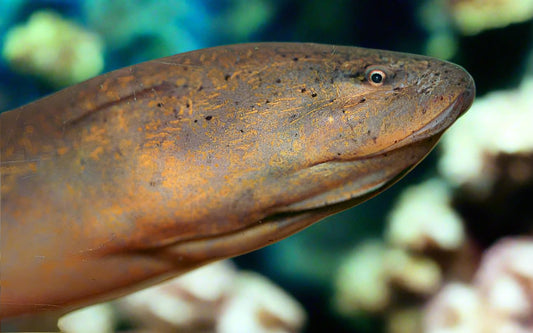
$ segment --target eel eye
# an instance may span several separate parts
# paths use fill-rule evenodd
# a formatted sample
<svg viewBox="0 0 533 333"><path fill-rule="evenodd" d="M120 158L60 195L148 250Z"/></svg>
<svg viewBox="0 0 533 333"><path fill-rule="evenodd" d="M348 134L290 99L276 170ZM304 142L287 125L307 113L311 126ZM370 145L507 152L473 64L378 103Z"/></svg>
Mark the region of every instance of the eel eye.
<svg viewBox="0 0 533 333"><path fill-rule="evenodd" d="M386 75L384 71L377 69L373 69L368 72L367 77L368 82L374 86L382 86L386 78Z"/></svg>

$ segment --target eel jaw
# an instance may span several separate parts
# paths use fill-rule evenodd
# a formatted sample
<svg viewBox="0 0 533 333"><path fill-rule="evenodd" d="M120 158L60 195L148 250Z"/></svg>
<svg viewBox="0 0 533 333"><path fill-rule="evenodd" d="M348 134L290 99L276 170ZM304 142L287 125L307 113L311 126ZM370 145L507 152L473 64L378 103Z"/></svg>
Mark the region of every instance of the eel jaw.
<svg viewBox="0 0 533 333"><path fill-rule="evenodd" d="M248 227L223 234L201 238L182 241L154 250L148 250L153 254L156 250L157 257L175 263L181 267L185 267L190 270L213 261L225 259L247 253L269 245L281 240L303 229L328 216L354 206L359 200L358 198L327 206L301 211L275 214L256 222Z"/></svg>
<svg viewBox="0 0 533 333"><path fill-rule="evenodd" d="M382 150L352 159L338 162L345 165L379 159L386 160L388 155L399 154L409 148L412 152L408 152L398 159L400 165L411 154L416 156L416 160L411 161L410 165L405 165L392 172L380 174L378 172L360 175L327 192L292 203L284 207L279 208L276 212L293 212L312 209L354 199L359 199L354 205L364 201L389 187L425 158L436 144L445 130L451 126L471 106L476 91L472 88L466 90L460 94L434 118L404 138ZM397 163L384 161L383 168L393 170ZM319 163L317 166L330 163L331 161ZM379 171L374 165L375 170Z"/></svg>
<svg viewBox="0 0 533 333"><path fill-rule="evenodd" d="M182 240L159 247L148 249L150 253L164 260L168 260L182 269L190 270L210 262L240 255L259 249L283 239L297 232L326 217L354 206L382 192L400 179L420 162L428 154L439 139L440 135L433 136L379 155L374 155L352 161L337 162L350 168L350 163L363 162L374 162L380 165L378 158L384 158L399 157L403 164L376 179L370 177L364 188L359 187L360 183L355 181L346 187L340 187L327 194L329 200L323 200L321 195L313 196L285 206L272 210L270 214L259 220L251 223L242 223L243 227L223 233ZM390 159L387 164L397 166L396 159ZM406 156L410 156L409 162L401 158Z"/></svg>
<svg viewBox="0 0 533 333"><path fill-rule="evenodd" d="M474 88L465 90L462 94L459 94L446 108L430 121L424 125L396 143L386 148L371 154L365 157L370 157L386 153L428 138L435 136L439 136L470 108L475 94Z"/></svg>
<svg viewBox="0 0 533 333"><path fill-rule="evenodd" d="M158 249L150 250L150 252L156 251L158 257L186 267L190 270L210 262L229 258L247 253L269 245L281 240L331 215L352 207L380 193L401 178L415 166L412 165L384 184L363 195L332 203L326 203L322 206L302 209L297 211L277 212L241 229L217 235L181 241Z"/></svg>

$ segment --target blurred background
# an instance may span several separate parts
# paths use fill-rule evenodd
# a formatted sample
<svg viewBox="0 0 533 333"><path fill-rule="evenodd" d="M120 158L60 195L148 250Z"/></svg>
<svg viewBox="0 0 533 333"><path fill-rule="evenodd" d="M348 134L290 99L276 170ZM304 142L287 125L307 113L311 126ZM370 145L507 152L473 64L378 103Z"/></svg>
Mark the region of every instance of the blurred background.
<svg viewBox="0 0 533 333"><path fill-rule="evenodd" d="M229 274L229 281L236 281L240 272L250 271L272 289L246 286L258 291L257 302L234 310L233 324L226 324L233 291L219 291L213 302L179 284L200 303L176 306L161 312L148 305L133 307L118 301L94 315L65 320L61 329L81 333L87 322L102 322L97 331L254 332L246 326L248 316L259 323L256 332L495 332L506 327L511 332L533 332L533 176L533 0L197 0L0 0L0 111L6 111L102 73L139 62L201 48L232 43L268 41L312 42L377 48L429 55L459 63L474 76L478 97L472 109L453 126L433 153L418 167L390 190L359 206L329 218L277 244L236 259L218 274ZM269 293L282 293L289 310L268 302ZM255 306L263 311L263 316L249 310ZM153 315L138 319L150 311Z"/></svg>

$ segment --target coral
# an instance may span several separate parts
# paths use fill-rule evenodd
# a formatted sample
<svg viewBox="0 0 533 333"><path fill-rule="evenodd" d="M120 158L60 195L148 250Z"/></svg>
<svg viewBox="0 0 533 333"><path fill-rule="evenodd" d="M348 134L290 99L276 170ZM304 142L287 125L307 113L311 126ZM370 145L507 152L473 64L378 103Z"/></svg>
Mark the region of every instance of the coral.
<svg viewBox="0 0 533 333"><path fill-rule="evenodd" d="M426 311L424 319L425 332L445 333L462 332L483 332L481 329L481 302L478 294L476 290L464 284L458 283L450 283L442 289L429 305Z"/></svg>
<svg viewBox="0 0 533 333"><path fill-rule="evenodd" d="M90 333L95 332L106 333L110 333L114 332L115 320L116 316L110 303L104 303L87 307L72 313L66 316L59 318L57 325L62 332L71 333Z"/></svg>
<svg viewBox="0 0 533 333"><path fill-rule="evenodd" d="M503 332L531 332L533 328L533 260L533 238L523 238L521 239L504 239L485 252L482 262L472 285L451 283L444 287L434 299L429 303L425 313L424 320L425 332L431 333L480 332L490 333Z"/></svg>
<svg viewBox="0 0 533 333"><path fill-rule="evenodd" d="M464 34L471 35L486 29L497 28L501 28L513 23L523 22L533 18L533 1L529 0L447 0L451 13L454 22Z"/></svg>
<svg viewBox="0 0 533 333"><path fill-rule="evenodd" d="M273 333L300 332L306 320L306 315L300 304L281 289L265 278L257 274L239 271L228 261L224 261L205 266L180 277L175 278L159 285L142 290L112 302L90 307L73 312L59 319L59 327L68 332L87 332L87 320L91 319L92 328L100 327L92 331L105 332L113 332L112 327L117 321L126 322L144 331L165 332L185 331L190 333L211 332L225 333L242 332ZM104 316L98 317L102 312Z"/></svg>
<svg viewBox="0 0 533 333"><path fill-rule="evenodd" d="M432 179L419 185L408 187L400 196L389 217L386 232L386 238L393 245L416 251L424 251L434 248L444 251L456 250L464 243L465 235L462 219L450 206L452 191L444 181L437 179Z"/></svg>
<svg viewBox="0 0 533 333"><path fill-rule="evenodd" d="M368 240L354 249L350 254L346 255L341 264L338 272L335 278L335 287L334 303L337 310L344 315L351 315L361 311L370 312L380 312L387 308L392 297L384 264L386 248L381 242Z"/></svg>
<svg viewBox="0 0 533 333"><path fill-rule="evenodd" d="M243 332L271 333L296 332L301 330L305 321L305 313L299 304L294 301L289 295L266 279L259 274L242 272L235 281L233 290L230 297L222 307L219 320L217 321L216 332L224 333Z"/></svg>
<svg viewBox="0 0 533 333"><path fill-rule="evenodd" d="M99 36L84 29L73 22L64 19L54 12L48 11L40 11L33 13L26 24L13 27L6 35L2 53L4 58L14 70L39 77L57 87L69 85L82 81L98 74L102 71L104 65L103 54L103 44Z"/></svg>
<svg viewBox="0 0 533 333"><path fill-rule="evenodd" d="M335 279L335 293L334 300L337 310L344 315L353 315L359 312L381 313L391 309L395 298L402 293L408 293L422 297L434 293L440 285L442 277L439 266L431 259L411 253L403 249L390 247L379 241L365 241L344 258Z"/></svg>
<svg viewBox="0 0 533 333"><path fill-rule="evenodd" d="M533 132L530 127L533 122L533 78L526 78L518 89L491 93L477 100L470 111L444 136L441 147L443 153L439 165L439 170L454 190L452 205L461 216L471 238L483 247L489 246L503 236L528 233L533 231L533 213L530 199L533 194Z"/></svg>
<svg viewBox="0 0 533 333"><path fill-rule="evenodd" d="M435 292L440 286L442 278L442 273L440 268L434 260L428 257L417 255L402 249L392 248L387 251L385 259L385 266L391 283L405 291L418 295L429 295Z"/></svg>
<svg viewBox="0 0 533 333"><path fill-rule="evenodd" d="M118 307L126 318L132 318L137 326L163 331L172 331L178 328L194 331L204 327L214 327L221 302L230 295L230 288L238 273L234 266L227 262L221 262L202 267L182 276L169 281L134 293L116 301Z"/></svg>
<svg viewBox="0 0 533 333"><path fill-rule="evenodd" d="M443 153L439 163L439 172L454 186L463 186L472 187L476 192L486 193L491 190L498 176L498 170L493 166L499 154L529 154L533 152L533 132L530 127L533 122L533 78L526 78L517 90L493 92L482 98L477 99L472 107L444 136L440 147ZM533 172L526 170L530 168L517 165L512 168L510 176L516 179L524 179L533 177Z"/></svg>

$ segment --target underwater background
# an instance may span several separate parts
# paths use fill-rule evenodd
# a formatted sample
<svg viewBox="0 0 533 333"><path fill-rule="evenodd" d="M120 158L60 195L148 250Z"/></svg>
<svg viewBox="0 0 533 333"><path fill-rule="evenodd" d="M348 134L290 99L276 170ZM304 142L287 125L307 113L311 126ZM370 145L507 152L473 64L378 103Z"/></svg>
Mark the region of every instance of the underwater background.
<svg viewBox="0 0 533 333"><path fill-rule="evenodd" d="M529 0L308 0L115 0L0 0L0 112L9 110L68 86L105 72L144 61L201 48L234 43L269 41L311 42L376 48L430 55L460 64L472 74L476 83L477 99L472 109L453 126L436 149L413 171L390 190L354 208L326 219L283 241L233 260L238 270L255 271L283 289L304 312L299 321L282 318L260 332L494 332L503 327L511 328L510 332L527 332L533 330L533 104L533 1ZM149 320L139 323L115 309L101 328L110 332L132 330L145 326L145 331L223 332L215 313L201 324L179 325L163 318L153 319L163 326L149 328ZM80 328L62 328L72 332L85 332Z"/></svg>

